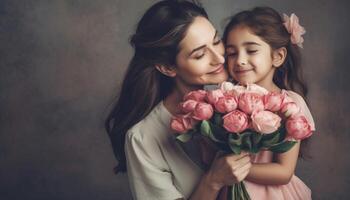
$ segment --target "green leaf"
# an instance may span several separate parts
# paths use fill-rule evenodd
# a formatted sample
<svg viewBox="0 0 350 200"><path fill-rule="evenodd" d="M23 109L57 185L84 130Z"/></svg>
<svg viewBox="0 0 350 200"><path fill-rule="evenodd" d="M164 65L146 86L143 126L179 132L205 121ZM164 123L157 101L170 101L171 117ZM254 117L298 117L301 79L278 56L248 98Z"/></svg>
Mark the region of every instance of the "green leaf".
<svg viewBox="0 0 350 200"><path fill-rule="evenodd" d="M221 127L223 123L222 114L216 112L214 113L213 122L214 124L220 126Z"/></svg>
<svg viewBox="0 0 350 200"><path fill-rule="evenodd" d="M230 133L228 137L228 142L234 144L238 146L242 145L242 139L239 134L231 133Z"/></svg>
<svg viewBox="0 0 350 200"><path fill-rule="evenodd" d="M177 136L176 139L184 143L185 143L192 139L193 135L193 132L186 132L188 133L184 133Z"/></svg>
<svg viewBox="0 0 350 200"><path fill-rule="evenodd" d="M247 130L239 134L240 138L241 136L242 142L242 149L243 149L247 151L251 152L253 147L253 140L252 142L253 138L252 139L254 132L250 130Z"/></svg>
<svg viewBox="0 0 350 200"><path fill-rule="evenodd" d="M269 150L275 153L283 153L288 151L298 142L294 141L285 141L281 142L277 144L270 147Z"/></svg>
<svg viewBox="0 0 350 200"><path fill-rule="evenodd" d="M208 121L204 120L201 122L200 130L201 134L205 136L209 137L209 135L211 131L210 126Z"/></svg>
<svg viewBox="0 0 350 200"><path fill-rule="evenodd" d="M241 152L242 139L239 135L233 134L229 134L228 143L230 148L234 154L240 154Z"/></svg>
<svg viewBox="0 0 350 200"><path fill-rule="evenodd" d="M202 135L208 137L215 142L221 143L225 143L222 141L221 141L215 137L215 136L212 131L211 127L211 123L209 121L203 120L201 124L201 127L200 127Z"/></svg>
<svg viewBox="0 0 350 200"><path fill-rule="evenodd" d="M241 153L241 148L240 147L233 144L229 144L229 146L233 153L237 155Z"/></svg>
<svg viewBox="0 0 350 200"><path fill-rule="evenodd" d="M227 137L228 133L223 127L216 125L209 121L209 124L211 128L213 136L218 140L221 142L219 143L226 143Z"/></svg>
<svg viewBox="0 0 350 200"><path fill-rule="evenodd" d="M264 147L269 147L279 142L280 140L280 134L279 130L278 130L273 133L267 134L263 134L261 141L261 146Z"/></svg>
<svg viewBox="0 0 350 200"><path fill-rule="evenodd" d="M285 124L282 124L278 131L279 131L280 137L278 142L281 142L285 140L287 133L287 131L284 125Z"/></svg>
<svg viewBox="0 0 350 200"><path fill-rule="evenodd" d="M278 134L279 134L279 130L278 130L274 132L269 134L262 134L263 136L263 140L269 140L273 138Z"/></svg>
<svg viewBox="0 0 350 200"><path fill-rule="evenodd" d="M251 152L254 153L258 153L262 146L261 140L262 140L263 135L261 133L253 132L251 136L252 143L252 147Z"/></svg>
<svg viewBox="0 0 350 200"><path fill-rule="evenodd" d="M243 148L248 151L251 151L252 149L252 145L253 147L251 139L250 135L251 137L251 132L247 132L246 134L242 135L242 140Z"/></svg>
<svg viewBox="0 0 350 200"><path fill-rule="evenodd" d="M263 135L259 133L255 132L253 132L252 137L253 144L256 146L258 146L263 137Z"/></svg>

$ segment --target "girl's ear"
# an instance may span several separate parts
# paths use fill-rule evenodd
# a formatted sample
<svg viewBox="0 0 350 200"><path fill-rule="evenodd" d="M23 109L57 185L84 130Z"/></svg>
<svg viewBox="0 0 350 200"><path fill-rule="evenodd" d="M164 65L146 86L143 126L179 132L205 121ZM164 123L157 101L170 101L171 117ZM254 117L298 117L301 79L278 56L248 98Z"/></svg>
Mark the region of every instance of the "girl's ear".
<svg viewBox="0 0 350 200"><path fill-rule="evenodd" d="M286 58L287 54L287 49L284 47L282 47L273 51L272 59L272 63L274 67L280 67L282 65Z"/></svg>
<svg viewBox="0 0 350 200"><path fill-rule="evenodd" d="M176 72L174 68L165 66L163 65L158 65L158 64L155 66L158 71L165 75L170 77L174 77L176 76Z"/></svg>

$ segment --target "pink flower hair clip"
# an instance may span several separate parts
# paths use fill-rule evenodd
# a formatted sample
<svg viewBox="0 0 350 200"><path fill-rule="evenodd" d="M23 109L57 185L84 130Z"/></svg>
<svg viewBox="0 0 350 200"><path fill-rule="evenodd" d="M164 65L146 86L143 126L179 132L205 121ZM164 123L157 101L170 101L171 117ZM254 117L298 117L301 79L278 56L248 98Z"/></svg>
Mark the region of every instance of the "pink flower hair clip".
<svg viewBox="0 0 350 200"><path fill-rule="evenodd" d="M293 12L289 18L286 14L283 14L284 21L283 25L285 26L287 30L291 35L291 43L294 44L298 45L301 48L303 48L303 44L304 40L302 36L302 35L306 33L305 28L300 25L298 17L297 17Z"/></svg>

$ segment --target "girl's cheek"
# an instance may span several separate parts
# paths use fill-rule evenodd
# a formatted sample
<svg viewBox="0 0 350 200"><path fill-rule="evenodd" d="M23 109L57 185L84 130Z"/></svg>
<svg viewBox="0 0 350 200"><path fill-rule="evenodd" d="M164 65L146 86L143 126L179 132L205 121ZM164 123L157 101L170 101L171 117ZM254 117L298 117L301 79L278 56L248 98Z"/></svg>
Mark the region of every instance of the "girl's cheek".
<svg viewBox="0 0 350 200"><path fill-rule="evenodd" d="M234 62L232 60L228 60L227 65L228 71L231 76L232 76L233 71L234 67Z"/></svg>
<svg viewBox="0 0 350 200"><path fill-rule="evenodd" d="M227 62L228 67L231 71L234 67L235 60L231 58L229 58Z"/></svg>

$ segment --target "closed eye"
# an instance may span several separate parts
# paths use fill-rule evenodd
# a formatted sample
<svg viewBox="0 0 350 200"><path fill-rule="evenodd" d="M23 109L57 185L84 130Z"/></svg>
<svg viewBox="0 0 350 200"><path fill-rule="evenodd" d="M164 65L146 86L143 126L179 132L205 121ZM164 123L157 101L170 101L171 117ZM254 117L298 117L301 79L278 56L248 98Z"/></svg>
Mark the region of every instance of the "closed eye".
<svg viewBox="0 0 350 200"><path fill-rule="evenodd" d="M212 44L217 45L218 45L223 41L220 39L218 40Z"/></svg>
<svg viewBox="0 0 350 200"><path fill-rule="evenodd" d="M205 54L204 53L198 56L193 57L197 60L201 59Z"/></svg>
<svg viewBox="0 0 350 200"><path fill-rule="evenodd" d="M258 50L248 50L247 53L252 54L256 53Z"/></svg>

